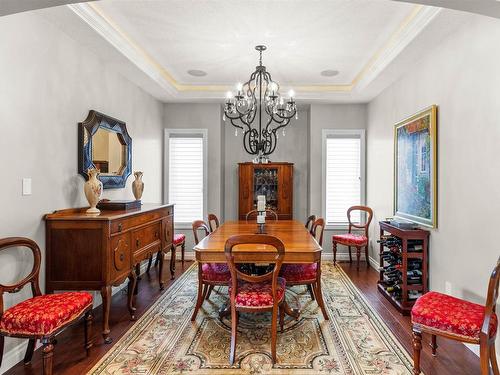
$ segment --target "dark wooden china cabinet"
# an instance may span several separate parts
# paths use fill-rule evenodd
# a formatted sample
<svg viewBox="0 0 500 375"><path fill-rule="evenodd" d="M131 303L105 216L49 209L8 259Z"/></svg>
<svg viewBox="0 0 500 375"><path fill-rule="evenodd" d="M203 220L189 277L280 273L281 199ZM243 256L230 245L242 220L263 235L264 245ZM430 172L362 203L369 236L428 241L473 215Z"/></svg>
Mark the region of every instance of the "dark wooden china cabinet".
<svg viewBox="0 0 500 375"><path fill-rule="evenodd" d="M283 162L277 162L262 164L257 164L250 162L239 163L239 219L244 220L248 212L256 208L257 195L265 195L267 207L277 213L279 219L284 220L289 220L293 218L293 163Z"/></svg>

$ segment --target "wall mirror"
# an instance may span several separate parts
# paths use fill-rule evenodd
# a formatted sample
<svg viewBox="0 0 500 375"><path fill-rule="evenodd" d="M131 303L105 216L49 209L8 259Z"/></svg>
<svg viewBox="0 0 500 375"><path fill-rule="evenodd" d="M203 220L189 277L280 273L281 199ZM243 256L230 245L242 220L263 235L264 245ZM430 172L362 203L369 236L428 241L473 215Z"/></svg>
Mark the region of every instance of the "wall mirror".
<svg viewBox="0 0 500 375"><path fill-rule="evenodd" d="M132 167L131 163L132 141L127 131L125 123L121 121L96 111L91 110L85 120L79 124L79 149L78 172L88 180L87 169L94 168L101 170L99 177L105 189L114 188L120 188L124 187L127 179L131 172Z"/></svg>

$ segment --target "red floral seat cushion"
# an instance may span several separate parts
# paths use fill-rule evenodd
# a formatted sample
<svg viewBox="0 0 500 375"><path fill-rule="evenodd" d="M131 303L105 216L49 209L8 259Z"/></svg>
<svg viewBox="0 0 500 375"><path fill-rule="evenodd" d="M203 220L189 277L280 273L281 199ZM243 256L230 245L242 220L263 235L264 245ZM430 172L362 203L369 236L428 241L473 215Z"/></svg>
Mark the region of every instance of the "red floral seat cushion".
<svg viewBox="0 0 500 375"><path fill-rule="evenodd" d="M436 292L428 292L417 300L412 309L411 314L412 323L417 324L460 336L478 339L483 322L485 310L484 306L463 300L447 295ZM491 336L495 335L498 324L497 316L493 314L489 328Z"/></svg>
<svg viewBox="0 0 500 375"><path fill-rule="evenodd" d="M236 295L235 302L237 307L256 307L254 308L272 307L273 305L272 285L271 281L265 282L255 283L240 281L238 283L238 290ZM283 299L285 292L286 282L284 278L278 277L277 296L278 302ZM229 287L229 295L231 292L232 287Z"/></svg>
<svg viewBox="0 0 500 375"><path fill-rule="evenodd" d="M310 264L284 264L281 269L280 274L283 278L285 278L287 283L298 283L303 282L312 281L316 280L317 274L317 263L312 263Z"/></svg>
<svg viewBox="0 0 500 375"><path fill-rule="evenodd" d="M185 240L185 235L183 234L174 234L173 238L173 242L174 246L181 245Z"/></svg>
<svg viewBox="0 0 500 375"><path fill-rule="evenodd" d="M368 240L366 236L357 234L350 233L346 233L346 234L337 235L333 235L332 238L333 242L348 246L366 246L368 242Z"/></svg>
<svg viewBox="0 0 500 375"><path fill-rule="evenodd" d="M230 273L229 268L227 264L215 263L203 263L202 266L202 281L216 282L228 284L231 277Z"/></svg>
<svg viewBox="0 0 500 375"><path fill-rule="evenodd" d="M0 331L9 335L31 335L44 336L49 335L55 331L60 327L79 317L85 309L92 305L93 300L92 295L86 292L68 292L59 294L49 294L35 297L24 301L6 310L0 320Z"/></svg>

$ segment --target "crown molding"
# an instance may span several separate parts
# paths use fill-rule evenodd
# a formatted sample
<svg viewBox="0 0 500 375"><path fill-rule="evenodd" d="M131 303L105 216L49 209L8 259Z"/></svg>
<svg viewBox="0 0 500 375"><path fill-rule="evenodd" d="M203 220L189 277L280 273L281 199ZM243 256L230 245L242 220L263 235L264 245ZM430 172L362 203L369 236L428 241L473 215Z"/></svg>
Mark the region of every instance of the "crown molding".
<svg viewBox="0 0 500 375"><path fill-rule="evenodd" d="M386 67L414 40L440 12L442 8L424 6L422 5L416 5L411 12L394 32L385 44L372 57L372 58L354 80L353 84L358 91L366 87L377 78Z"/></svg>
<svg viewBox="0 0 500 375"><path fill-rule="evenodd" d="M117 24L94 3L67 4L72 11L94 30L161 87L170 95L179 99L190 93L198 92L200 96L221 96L232 87L223 85L193 85L180 83L158 62L142 47L136 42ZM382 46L367 62L362 69L355 77L353 81L349 83L333 85L295 85L294 88L297 93L327 93L349 93L361 91L377 78L380 74L413 40L432 20L440 12L441 8L430 7L421 5L415 5L410 12Z"/></svg>

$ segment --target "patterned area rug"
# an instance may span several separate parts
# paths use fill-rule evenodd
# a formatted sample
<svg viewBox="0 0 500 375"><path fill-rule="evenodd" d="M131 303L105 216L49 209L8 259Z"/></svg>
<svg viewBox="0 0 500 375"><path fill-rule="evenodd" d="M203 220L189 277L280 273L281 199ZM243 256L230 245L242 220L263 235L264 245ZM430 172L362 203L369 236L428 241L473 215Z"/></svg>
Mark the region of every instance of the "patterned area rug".
<svg viewBox="0 0 500 375"><path fill-rule="evenodd" d="M324 320L316 302L312 301L305 287L299 286L287 289L286 299L293 308L300 304L303 313L298 321L287 316L284 333L278 332L277 363L272 367L270 356L270 314L240 314L235 366L230 367L228 361L230 338L230 318L218 319L218 309L227 302L227 288L223 287L214 290L209 301L205 301L195 323L190 321L197 294L197 269L195 264L181 276L116 344L113 348L89 373L94 375L115 374L283 374L336 374L373 375L377 374L394 375L411 374L412 362L409 356L376 313L368 304L340 267L336 267L330 262L323 262L322 267L323 292L330 318L329 322Z"/></svg>

